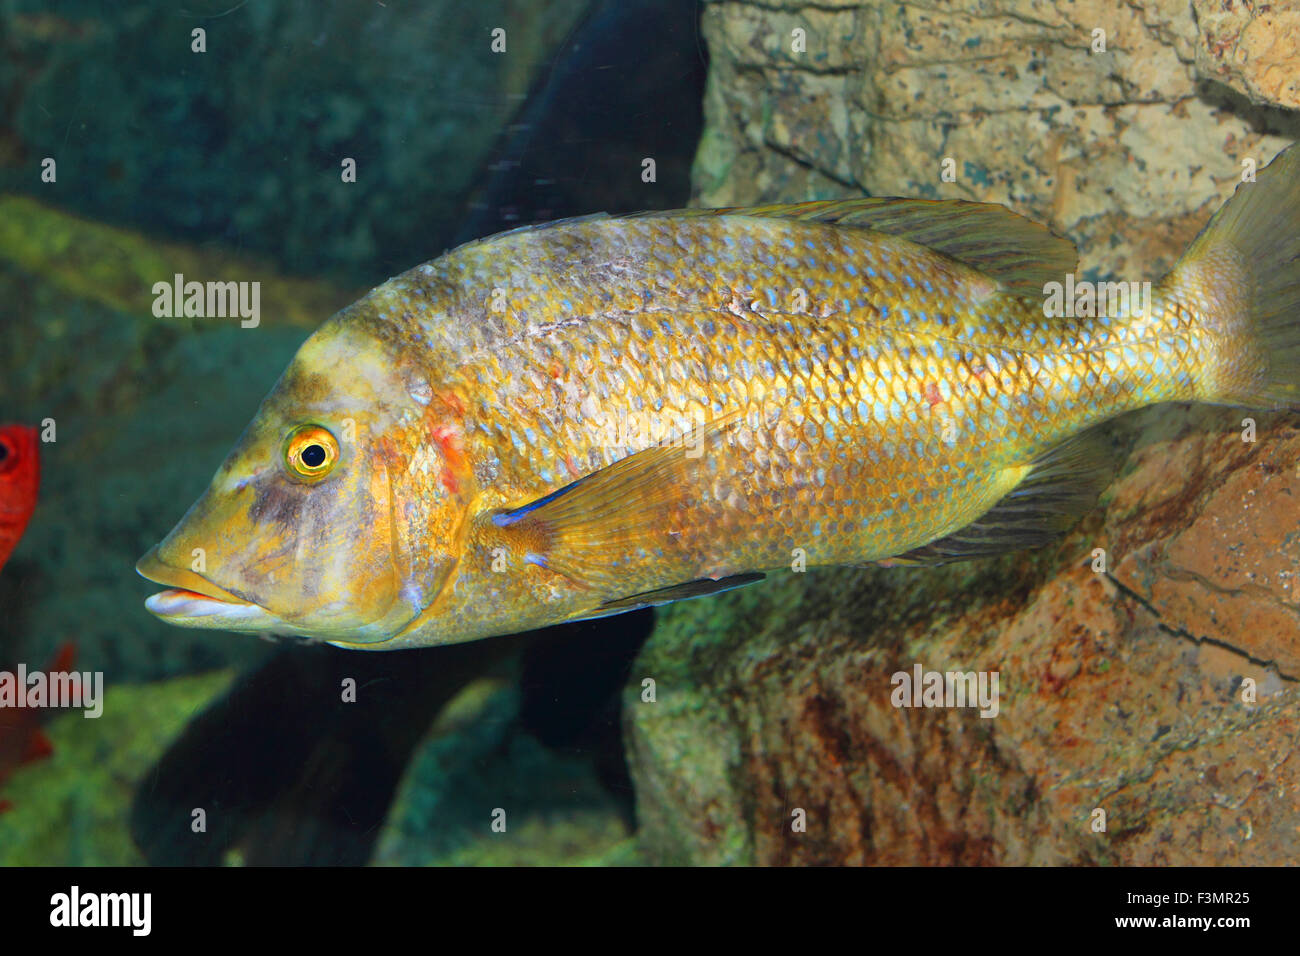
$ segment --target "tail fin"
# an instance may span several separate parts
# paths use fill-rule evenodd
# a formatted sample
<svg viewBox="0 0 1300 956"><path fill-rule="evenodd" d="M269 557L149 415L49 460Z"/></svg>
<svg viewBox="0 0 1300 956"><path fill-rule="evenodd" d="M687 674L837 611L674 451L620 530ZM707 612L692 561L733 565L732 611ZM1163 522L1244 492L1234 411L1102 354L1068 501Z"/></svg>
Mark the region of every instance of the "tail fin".
<svg viewBox="0 0 1300 956"><path fill-rule="evenodd" d="M1265 407L1300 406L1300 147L1299 143L1282 151L1252 181L1239 184L1233 196L1210 220L1166 280L1166 289L1194 309L1207 310L1206 323L1218 333L1204 401Z"/></svg>

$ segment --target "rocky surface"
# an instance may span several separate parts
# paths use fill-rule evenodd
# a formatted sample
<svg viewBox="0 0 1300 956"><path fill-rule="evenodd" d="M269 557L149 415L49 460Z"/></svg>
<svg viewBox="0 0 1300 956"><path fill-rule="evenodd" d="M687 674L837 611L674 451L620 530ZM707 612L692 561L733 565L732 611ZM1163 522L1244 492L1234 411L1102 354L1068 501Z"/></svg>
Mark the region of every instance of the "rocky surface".
<svg viewBox="0 0 1300 956"><path fill-rule="evenodd" d="M465 687L440 715L412 760L381 833L371 862L376 865L535 865L618 864L637 861L628 821L595 776L590 763L575 755L559 756L518 727L519 696L517 681L486 677ZM503 829L493 829L494 819L502 821Z"/></svg>
<svg viewBox="0 0 1300 956"><path fill-rule="evenodd" d="M922 4L836 0L807 4L792 0L706 2L702 25L711 53L705 133L694 171L701 205L730 205L866 194L968 199L1003 203L1073 239L1081 246L1083 272L1113 273L1132 280L1159 277L1239 180L1246 159L1262 165L1287 143L1300 139L1300 118L1282 107L1294 106L1300 56L1286 13L1221 18L1223 31L1242 23L1243 46L1227 47L1207 38L1210 3L1148 2L1012 0L959 0ZM943 180L944 159L951 159L956 181ZM804 31L804 52L795 52L796 30Z"/></svg>
<svg viewBox="0 0 1300 956"><path fill-rule="evenodd" d="M1198 28L1195 64L1198 72L1223 82L1259 103L1278 104L1293 109L1300 108L1300 72L1296 69L1300 58L1300 11L1282 4L1256 3L1245 0L1194 0L1192 7Z"/></svg>
<svg viewBox="0 0 1300 956"><path fill-rule="evenodd" d="M1272 864L1292 862L1300 849L1300 766L1292 755L1300 739L1300 415L1172 405L1131 416L1111 428L1127 462L1095 511L1056 548L934 569L841 569L779 575L753 588L666 608L625 692L624 717L643 853L655 863ZM1261 164L1300 134L1292 82L1300 70L1282 14L1239 5L962 0L931 4L741 2L708 3L703 24L713 57L695 185L701 205L722 205L868 194L964 198L1005 203L1077 241L1086 275L1158 278L1238 181L1247 158ZM971 709L894 707L891 676L925 669L998 672L1001 708L987 720ZM1242 440L1247 415L1257 422L1256 442ZM1093 51L1094 29L1105 30L1106 52ZM656 701L641 697L644 678L655 680ZM941 179L943 159L951 157L956 181Z"/></svg>

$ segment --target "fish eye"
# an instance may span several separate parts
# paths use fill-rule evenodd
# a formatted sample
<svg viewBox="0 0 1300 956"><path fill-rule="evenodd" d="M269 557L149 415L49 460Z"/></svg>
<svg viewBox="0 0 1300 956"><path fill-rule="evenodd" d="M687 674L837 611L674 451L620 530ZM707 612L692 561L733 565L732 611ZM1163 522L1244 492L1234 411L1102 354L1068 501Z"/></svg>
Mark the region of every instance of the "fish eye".
<svg viewBox="0 0 1300 956"><path fill-rule="evenodd" d="M284 454L285 465L291 476L309 483L323 478L332 471L339 458L339 445L332 433L322 426L314 424L300 425L290 433L285 443Z"/></svg>
<svg viewBox="0 0 1300 956"><path fill-rule="evenodd" d="M14 456L7 440L0 437L0 472L6 471L13 462Z"/></svg>

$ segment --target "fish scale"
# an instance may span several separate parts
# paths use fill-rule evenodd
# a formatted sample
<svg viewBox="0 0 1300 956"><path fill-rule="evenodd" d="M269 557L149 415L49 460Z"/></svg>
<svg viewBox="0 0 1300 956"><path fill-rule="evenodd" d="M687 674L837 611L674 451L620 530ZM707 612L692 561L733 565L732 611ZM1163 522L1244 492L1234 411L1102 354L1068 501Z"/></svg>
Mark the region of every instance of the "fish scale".
<svg viewBox="0 0 1300 956"><path fill-rule="evenodd" d="M579 219L524 228L469 244L392 279L331 319L306 342L199 503L138 567L172 589L150 599L150 610L180 624L311 636L345 646L395 648L469 640L711 593L796 566L957 560L1047 543L1089 507L1107 478L1089 427L1129 410L1168 400L1272 405L1297 403L1300 362L1300 151L1286 151L1225 205L1142 309L1112 306L1099 316L1049 316L1049 284L1074 270L1073 246L1004 209L974 203L879 199ZM205 548L207 572L186 570L193 547Z"/></svg>
<svg viewBox="0 0 1300 956"><path fill-rule="evenodd" d="M1163 330L1187 319L1156 301L1156 337L1145 342L1125 335L1127 315L1105 320L1045 320L1041 301L1003 294L987 275L900 237L830 225L721 216L707 219L592 219L509 234L464 248L388 284L375 303L378 313L420 325L422 339L440 344L425 354L429 377L455 392L468 411L455 425L465 431L468 458L485 463L496 479L479 500L480 508L514 507L653 445L658 434L678 434L693 422L740 414L745 421L706 453L716 462L698 493L678 503L671 537L631 543L616 557L618 589L634 594L678 581L789 567L798 548L810 564L859 563L902 553L971 523L1011 489L1007 474L1091 423L1164 398L1192 397L1176 375L1147 376L1155 361L1193 367L1196 343L1165 356ZM557 583L542 568L518 576L457 575L450 601L478 617L483 602L536 609L523 623L544 623L555 610ZM618 444L607 437L635 408L660 427L656 436L625 429ZM412 302L435 302L438 288L458 289L451 315L410 310ZM806 312L783 307L801 288L807 295ZM593 596L577 589L566 597L589 605Z"/></svg>

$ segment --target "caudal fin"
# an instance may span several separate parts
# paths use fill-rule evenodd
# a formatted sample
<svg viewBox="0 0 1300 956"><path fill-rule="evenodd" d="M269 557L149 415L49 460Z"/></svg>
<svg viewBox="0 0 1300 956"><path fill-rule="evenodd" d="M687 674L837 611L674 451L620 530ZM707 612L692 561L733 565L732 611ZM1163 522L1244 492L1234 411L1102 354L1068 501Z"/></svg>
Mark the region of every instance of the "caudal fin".
<svg viewBox="0 0 1300 956"><path fill-rule="evenodd" d="M1231 199L1220 208L1185 253L1163 286L1185 307L1202 315L1206 325L1216 333L1206 374L1203 401L1264 407L1300 406L1300 147L1299 143L1282 151L1250 182L1240 183Z"/></svg>

